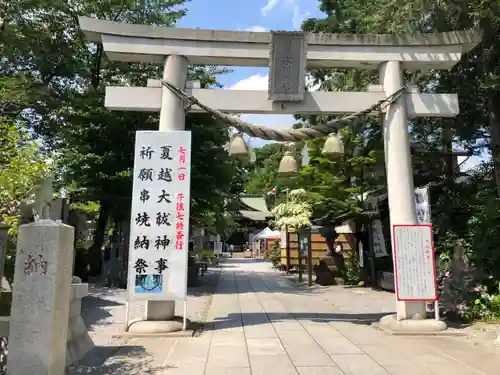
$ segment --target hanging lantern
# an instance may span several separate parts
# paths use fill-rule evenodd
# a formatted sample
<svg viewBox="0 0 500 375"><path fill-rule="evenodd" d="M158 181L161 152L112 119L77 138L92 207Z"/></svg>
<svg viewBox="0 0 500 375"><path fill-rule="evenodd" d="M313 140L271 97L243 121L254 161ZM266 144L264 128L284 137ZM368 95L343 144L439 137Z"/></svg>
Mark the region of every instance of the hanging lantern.
<svg viewBox="0 0 500 375"><path fill-rule="evenodd" d="M279 171L278 169L279 174L286 176L290 176L295 174L298 172L298 168L297 161L294 155L291 151L286 151L279 165Z"/></svg>
<svg viewBox="0 0 500 375"><path fill-rule="evenodd" d="M247 161L249 157L249 150L247 145L241 133L234 135L229 145L229 155L236 158Z"/></svg>
<svg viewBox="0 0 500 375"><path fill-rule="evenodd" d="M344 154L343 146L339 136L337 132L333 132L328 135L323 148L322 153L327 159L336 159L340 157Z"/></svg>

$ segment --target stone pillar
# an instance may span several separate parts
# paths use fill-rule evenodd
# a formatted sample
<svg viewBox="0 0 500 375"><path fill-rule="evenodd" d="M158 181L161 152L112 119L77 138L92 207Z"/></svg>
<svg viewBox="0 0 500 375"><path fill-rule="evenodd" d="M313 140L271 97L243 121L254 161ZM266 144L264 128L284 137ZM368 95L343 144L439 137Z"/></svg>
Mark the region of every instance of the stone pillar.
<svg viewBox="0 0 500 375"><path fill-rule="evenodd" d="M81 306L83 298L88 295L88 284L82 283L78 277L73 277L73 282L71 286L71 295L69 305L70 306L69 310L68 331L66 353L66 368L74 364L78 361L90 350L94 347L94 343L90 337L81 314Z"/></svg>
<svg viewBox="0 0 500 375"><path fill-rule="evenodd" d="M414 194L413 171L408 129L408 120L406 104L404 96L400 96L398 100L387 108L384 119L383 126L384 147L387 176L388 201L389 205L391 229L394 224L418 224L417 219ZM380 80L387 97L400 89L404 84L402 63L397 61L390 61L380 65ZM397 319L424 319L426 315L426 307L424 302L397 302ZM391 234L391 242L394 240Z"/></svg>
<svg viewBox="0 0 500 375"><path fill-rule="evenodd" d="M19 229L9 335L8 375L63 375L65 370L66 349L71 291L74 227L50 220L43 220L29 224L21 225Z"/></svg>
<svg viewBox="0 0 500 375"><path fill-rule="evenodd" d="M8 226L0 222L0 288L2 288L4 284L3 281L4 276L5 260L8 242Z"/></svg>
<svg viewBox="0 0 500 375"><path fill-rule="evenodd" d="M160 112L159 131L178 130L185 130L185 117L184 102L167 88L163 86L162 91L162 104ZM184 89L186 85L188 65L188 60L183 56L171 55L167 57L164 68L163 79L164 80L181 89ZM175 301L148 301L146 304L146 320L159 321L171 320L174 316L175 312Z"/></svg>

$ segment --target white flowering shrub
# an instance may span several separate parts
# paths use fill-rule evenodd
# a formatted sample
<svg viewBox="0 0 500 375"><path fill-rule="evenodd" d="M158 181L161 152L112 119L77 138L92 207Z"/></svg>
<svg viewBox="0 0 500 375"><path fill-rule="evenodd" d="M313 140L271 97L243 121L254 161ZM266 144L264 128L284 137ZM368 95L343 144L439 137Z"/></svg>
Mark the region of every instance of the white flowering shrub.
<svg viewBox="0 0 500 375"><path fill-rule="evenodd" d="M310 218L312 214L312 208L310 204L306 202L307 192L303 189L290 190L288 202L282 203L276 206L271 212L277 227L282 228L285 226L290 229L295 230L305 229L311 226Z"/></svg>

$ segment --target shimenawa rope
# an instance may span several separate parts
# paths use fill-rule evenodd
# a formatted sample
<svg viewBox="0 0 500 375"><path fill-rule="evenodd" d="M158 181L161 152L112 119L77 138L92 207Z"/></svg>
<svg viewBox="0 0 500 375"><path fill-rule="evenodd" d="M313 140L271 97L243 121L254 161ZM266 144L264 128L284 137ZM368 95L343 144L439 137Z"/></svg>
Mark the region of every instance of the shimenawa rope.
<svg viewBox="0 0 500 375"><path fill-rule="evenodd" d="M376 111L381 111L385 108L399 99L405 92L406 86L402 86L400 89L366 109L341 118L329 122L325 124L321 124L306 128L283 130L272 129L242 121L234 116L227 115L216 109L211 108L203 104L196 98L166 81L162 80L162 85L170 90L181 99L185 100L188 108L195 105L212 115L226 124L235 128L239 131L253 137L268 140L291 142L297 142L304 141L326 136L331 133L336 133L342 124L349 122L355 119L364 117L370 113Z"/></svg>

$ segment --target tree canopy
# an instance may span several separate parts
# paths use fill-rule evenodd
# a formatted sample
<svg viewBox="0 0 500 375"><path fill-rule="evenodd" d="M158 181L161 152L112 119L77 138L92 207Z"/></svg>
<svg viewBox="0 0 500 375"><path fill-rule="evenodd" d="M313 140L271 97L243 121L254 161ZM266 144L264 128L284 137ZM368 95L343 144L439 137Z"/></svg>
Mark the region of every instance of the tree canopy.
<svg viewBox="0 0 500 375"><path fill-rule="evenodd" d="M460 62L449 71L419 71L405 74L406 81L416 85L423 92L458 93L461 114L454 118L426 118L410 119L409 126L414 164L414 182L417 187L430 183L434 187L431 195L436 248L442 259L441 281L451 279L450 267L453 254L458 251L465 252L473 276L466 278L456 274L453 282L461 281L451 289L461 291L452 304L454 312L466 318L489 317L500 317L500 291L498 287L500 272L496 247L500 228L498 218L500 183L500 100L499 72L500 44L498 37L500 29L500 2L493 0L475 0L466 2L421 0L409 3L401 0L370 0L366 1L346 0L319 0L319 7L325 17L308 19L302 24L303 31L312 32L368 34L373 33L416 33L443 32L478 27L484 31L481 43L469 53L464 54ZM268 145L256 153L269 159L256 163L256 170L250 172L246 188L250 192L266 192L276 183L291 189L304 188L307 192L307 199L313 205L314 217L329 213L349 212L362 219L367 212L362 202L364 194L385 187L384 162L380 119L372 118L354 122L341 131L346 153L341 159L328 160L320 153L325 140L317 139L307 143L310 157L310 164L302 167L296 178L282 179L277 174L277 167L284 148L279 145ZM364 91L368 84L378 83L378 73L373 70L343 69L320 69L309 72L322 91ZM453 153L455 148L462 148L475 155L493 154L491 163L487 160L466 173L458 171ZM299 116L302 126L309 126L331 120L326 116ZM445 301L452 294L448 288L442 297Z"/></svg>
<svg viewBox="0 0 500 375"><path fill-rule="evenodd" d="M100 207L94 248L99 252L108 221L126 221L130 211L135 134L137 130L158 129L158 115L138 112L111 112L104 107L105 86L116 85L146 86L148 78L160 78L163 70L163 64L148 64L113 62L108 59L101 44L87 41L79 28L77 16L86 16L115 21L163 26L173 26L186 13L185 0L170 0L158 2L143 2L134 0L78 1L14 0L3 5L0 9L2 56L0 63L0 75L18 81L17 91L25 93L25 98L17 102L16 108L8 107L6 116L13 114L23 117L28 133L38 138L37 144L53 159L58 182L67 188L73 202L94 202ZM203 114L188 114L185 127L193 132L191 225L206 225L209 229L231 224L231 215L225 213L240 190L237 180L241 169L227 154L224 148L229 139L229 129ZM227 69L208 66L191 66L188 79L199 79L203 87L217 86L217 76L226 73Z"/></svg>

